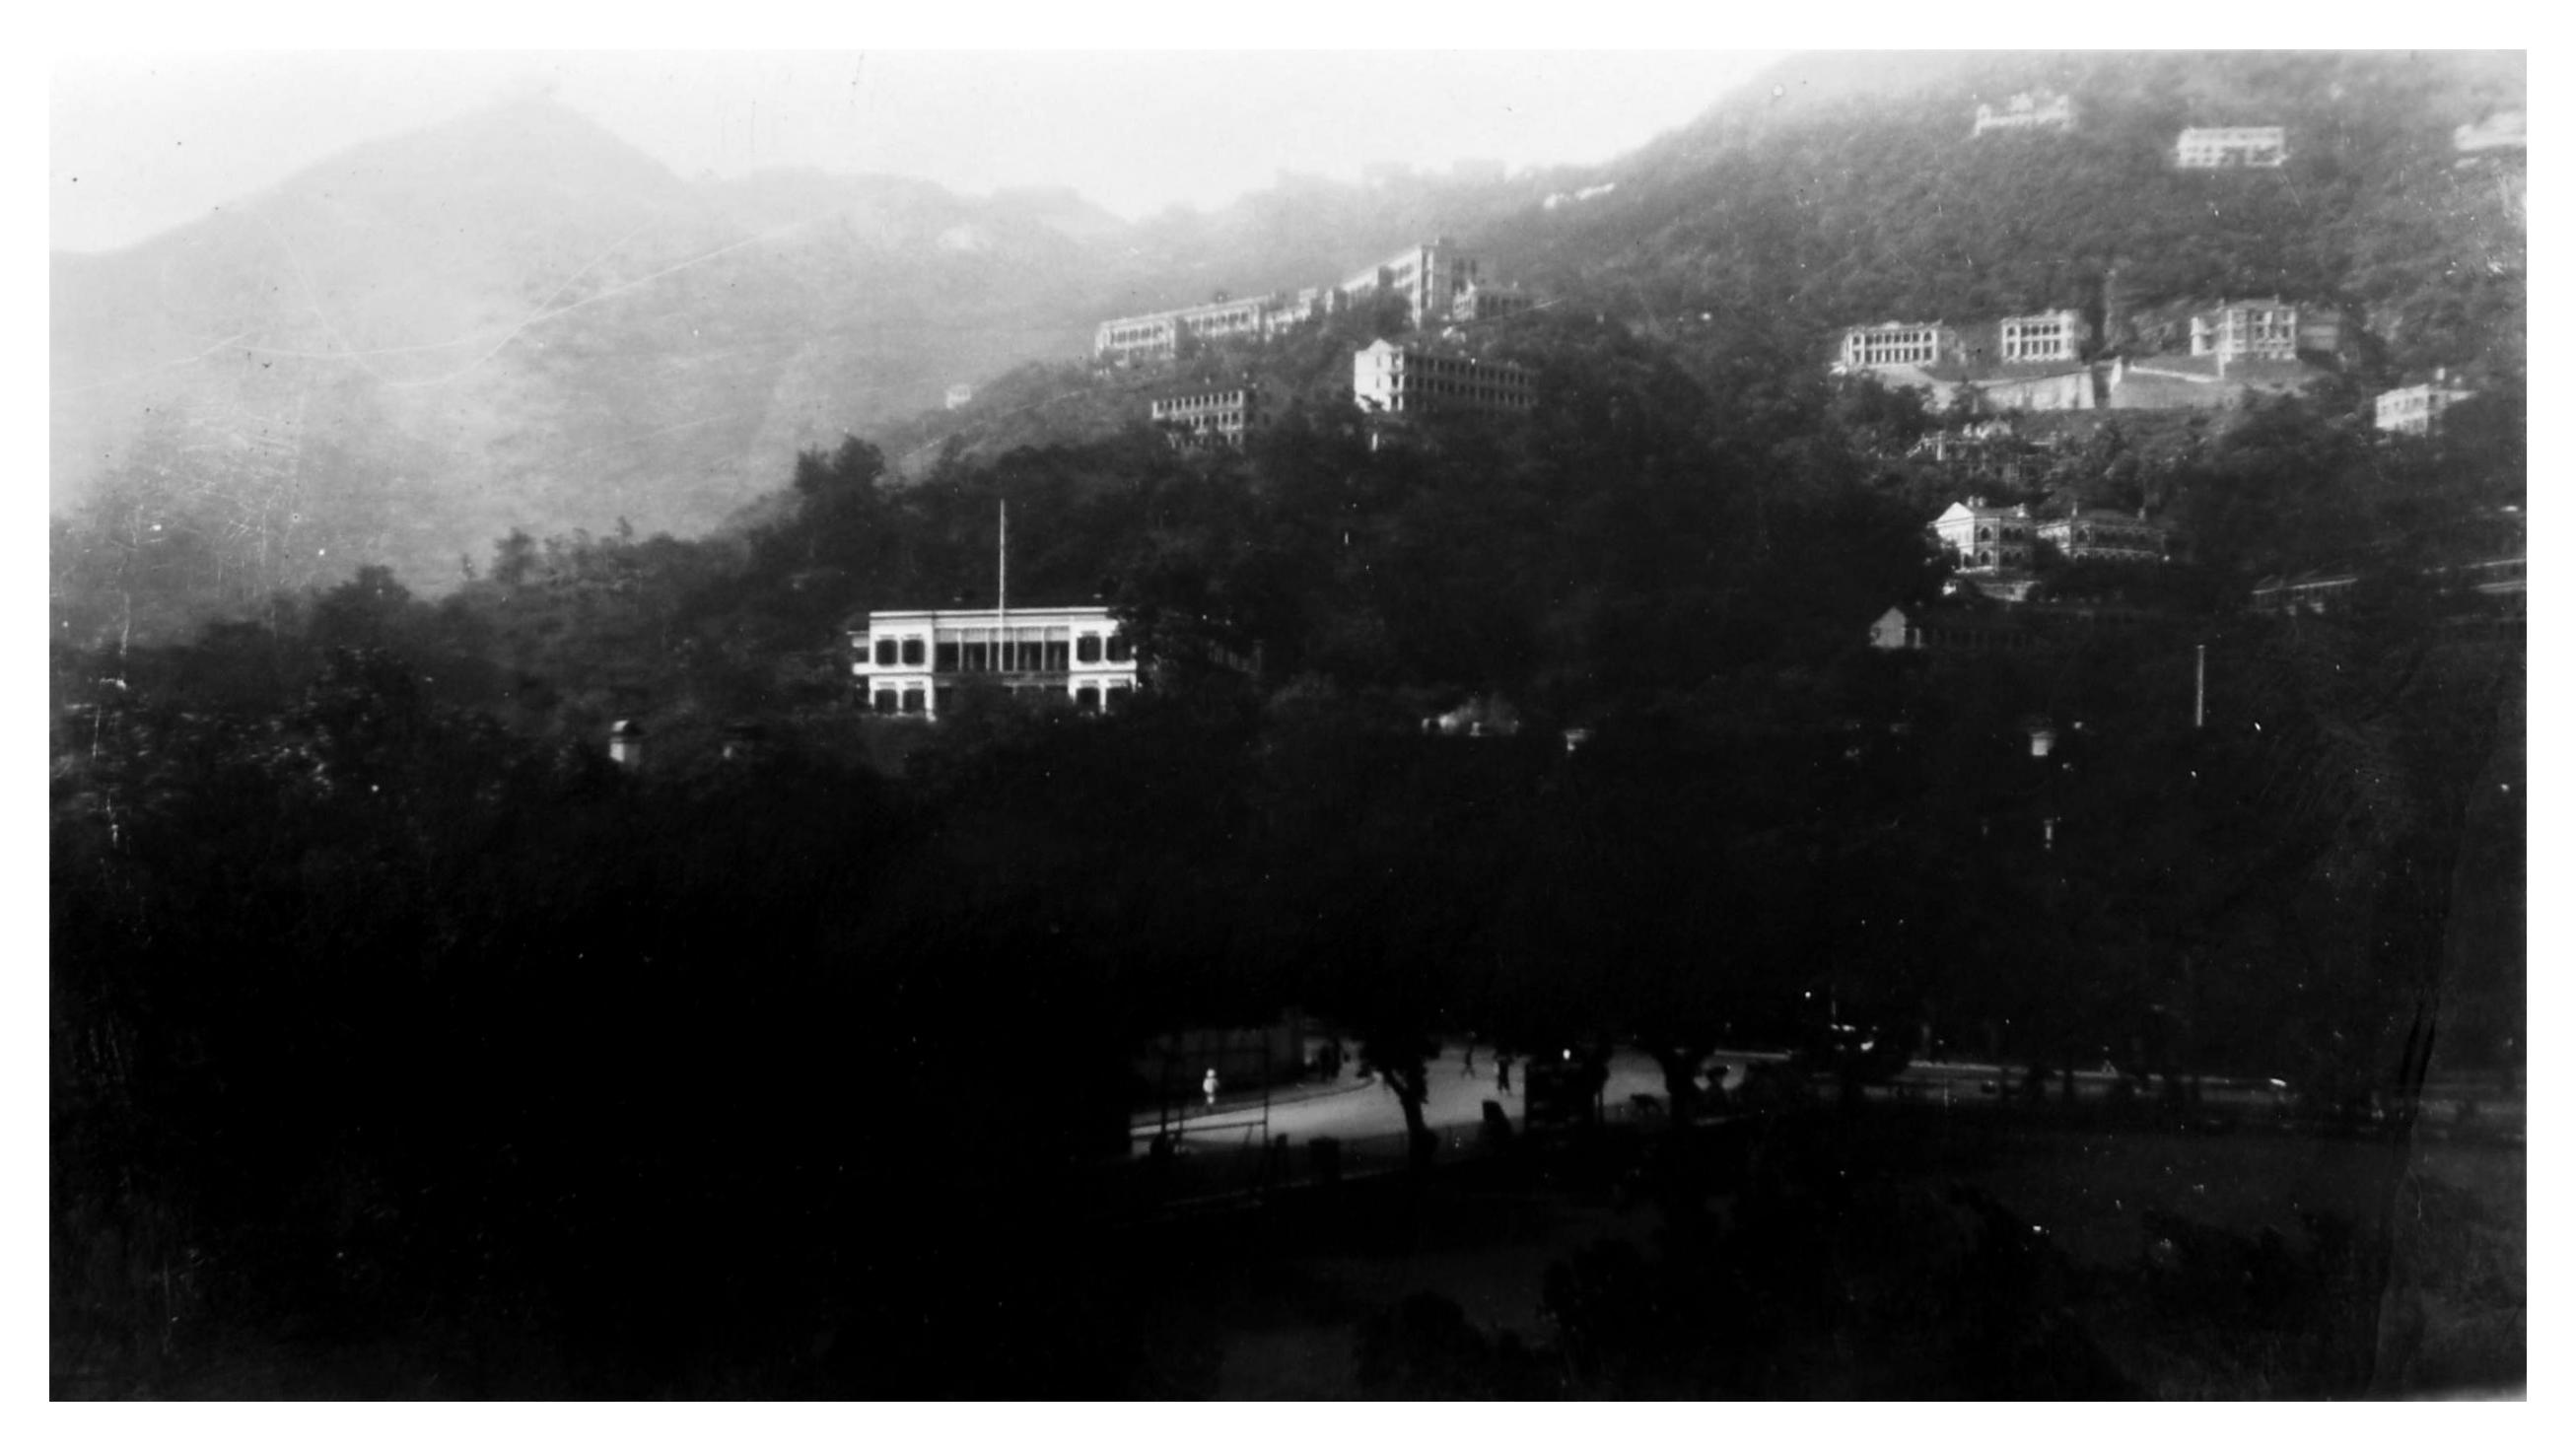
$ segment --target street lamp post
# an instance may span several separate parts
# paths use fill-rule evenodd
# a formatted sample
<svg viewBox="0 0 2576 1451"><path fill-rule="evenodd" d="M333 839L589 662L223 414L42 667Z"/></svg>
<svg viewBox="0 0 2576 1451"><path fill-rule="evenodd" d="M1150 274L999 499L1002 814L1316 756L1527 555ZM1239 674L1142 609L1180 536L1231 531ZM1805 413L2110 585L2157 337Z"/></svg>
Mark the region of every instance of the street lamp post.
<svg viewBox="0 0 2576 1451"><path fill-rule="evenodd" d="M2058 734L2052 721L2043 716L2034 716L2023 722L2030 741L2030 754L2033 759L2046 761L2051 757L2058 739ZM2052 768L2043 766L2040 793L2041 820L2044 850L2053 850L2057 820L2054 809L2053 793L2048 788Z"/></svg>

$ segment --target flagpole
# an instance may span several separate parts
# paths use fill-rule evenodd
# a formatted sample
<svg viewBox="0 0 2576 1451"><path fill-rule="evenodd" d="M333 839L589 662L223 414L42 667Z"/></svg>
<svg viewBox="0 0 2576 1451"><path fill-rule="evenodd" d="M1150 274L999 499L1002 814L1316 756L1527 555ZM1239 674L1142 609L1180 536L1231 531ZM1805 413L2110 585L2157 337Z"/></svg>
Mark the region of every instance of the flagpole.
<svg viewBox="0 0 2576 1451"><path fill-rule="evenodd" d="M1007 636L1007 501L998 499L997 600L997 648L1003 658L996 661L996 668L1007 672L1015 661Z"/></svg>

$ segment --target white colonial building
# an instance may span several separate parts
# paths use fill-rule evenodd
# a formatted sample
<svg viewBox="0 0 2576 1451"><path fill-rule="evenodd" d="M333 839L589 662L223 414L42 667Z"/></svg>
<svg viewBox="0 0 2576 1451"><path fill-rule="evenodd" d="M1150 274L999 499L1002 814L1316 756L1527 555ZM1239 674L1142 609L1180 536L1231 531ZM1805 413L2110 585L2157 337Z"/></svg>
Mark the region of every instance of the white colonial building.
<svg viewBox="0 0 2576 1451"><path fill-rule="evenodd" d="M2015 94L2000 108L1982 102L1977 108L1972 137L1995 130L2072 129L2077 119L2072 99L2061 93L2034 91Z"/></svg>
<svg viewBox="0 0 2576 1451"><path fill-rule="evenodd" d="M1451 413L1526 414L1535 406L1536 391L1527 370L1512 362L1492 361L1380 340L1354 354L1353 398L1364 411L1394 415Z"/></svg>
<svg viewBox="0 0 2576 1451"><path fill-rule="evenodd" d="M1890 321L1882 324L1857 326L1844 331L1838 359L1838 372L1876 371L1899 367L1921 367L1951 361L1961 353L1957 331L1937 322L1928 324Z"/></svg>
<svg viewBox="0 0 2576 1451"><path fill-rule="evenodd" d="M2194 127L2184 129L2178 136L2175 153L2177 166L2188 169L2278 168L2286 162L2286 129L2280 126L2254 126L2250 127Z"/></svg>
<svg viewBox="0 0 2576 1451"><path fill-rule="evenodd" d="M2090 331L2081 313L2070 308L2056 311L2002 318L1997 326L2001 359L2006 363L2025 362L2070 361L2079 358Z"/></svg>
<svg viewBox="0 0 2576 1451"><path fill-rule="evenodd" d="M1052 608L870 612L864 627L851 631L854 682L860 697L877 714L936 718L953 704L956 689L980 684L1015 694L1065 696L1084 712L1108 708L1138 686L1139 668L1131 645L1113 614L1102 605Z"/></svg>
<svg viewBox="0 0 2576 1451"><path fill-rule="evenodd" d="M2143 513L2134 516L2110 510L2079 509L2066 516L2041 521L2035 530L2038 539L2051 545L2067 560L2093 559L2124 563L2158 563L2166 557L2169 535L2165 526L2147 519Z"/></svg>
<svg viewBox="0 0 2576 1451"><path fill-rule="evenodd" d="M1454 297L1451 308L1453 321L1462 323L1490 321L1530 310L1535 304L1532 298L1520 289L1474 283Z"/></svg>
<svg viewBox="0 0 2576 1451"><path fill-rule="evenodd" d="M2385 432L2428 435L2438 430L2440 417L2449 407L2474 395L2449 385L2444 373L2431 382L2392 390L2378 395L2375 401L2376 427Z"/></svg>
<svg viewBox="0 0 2576 1451"><path fill-rule="evenodd" d="M1156 399L1150 404L1152 424L1165 432L1176 449L1191 450L1218 447L1240 448L1248 431L1259 423L1257 389L1240 387Z"/></svg>
<svg viewBox="0 0 2576 1451"><path fill-rule="evenodd" d="M1416 245L1375 266L1355 274L1341 285L1340 291L1353 305L1376 294L1393 294L1405 298L1415 328L1453 318L1457 301L1480 281L1480 260L1460 250L1452 238L1443 235L1432 242Z"/></svg>
<svg viewBox="0 0 2576 1451"><path fill-rule="evenodd" d="M1990 506L1981 498L1954 504L1933 522L1933 530L1962 572L2027 571L2033 562L2034 523L2026 505Z"/></svg>
<svg viewBox="0 0 2576 1451"><path fill-rule="evenodd" d="M2245 358L2294 359L2301 346L2301 324L2299 308L2274 299L2223 304L2213 313L2195 315L2191 321L2191 351L2194 356L2214 356L2224 362Z"/></svg>
<svg viewBox="0 0 2576 1451"><path fill-rule="evenodd" d="M1176 356L1183 340L1270 339L1294 327L1337 310L1341 300L1337 291L1311 288L1295 293L1281 291L1238 300L1221 294L1215 300L1197 306L1115 319L1100 324L1096 329L1094 353L1098 359L1125 364L1166 361Z"/></svg>

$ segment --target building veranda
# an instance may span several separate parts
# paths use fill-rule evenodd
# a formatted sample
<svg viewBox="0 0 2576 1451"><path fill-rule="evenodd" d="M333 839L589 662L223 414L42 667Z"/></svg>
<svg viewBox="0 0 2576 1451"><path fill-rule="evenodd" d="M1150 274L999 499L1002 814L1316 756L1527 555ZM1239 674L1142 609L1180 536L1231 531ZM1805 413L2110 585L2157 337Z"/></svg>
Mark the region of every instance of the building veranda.
<svg viewBox="0 0 2576 1451"><path fill-rule="evenodd" d="M1088 712L1112 708L1139 684L1139 668L1131 643L1108 606L997 609L876 611L850 633L855 692L873 713L935 719L954 706L959 690L981 686L1019 696L1068 698L1076 709Z"/></svg>

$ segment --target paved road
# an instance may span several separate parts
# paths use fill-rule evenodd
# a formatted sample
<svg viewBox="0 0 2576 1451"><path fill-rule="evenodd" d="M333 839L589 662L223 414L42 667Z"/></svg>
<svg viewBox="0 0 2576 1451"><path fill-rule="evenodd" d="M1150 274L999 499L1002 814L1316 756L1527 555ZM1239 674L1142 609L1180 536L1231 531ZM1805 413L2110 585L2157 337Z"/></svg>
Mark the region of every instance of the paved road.
<svg viewBox="0 0 2576 1451"><path fill-rule="evenodd" d="M1207 1152L1262 1148L1266 1138L1287 1137L1295 1145L1326 1136L1352 1141L1402 1134L1404 1117L1393 1093L1380 1082L1358 1080L1347 1074L1340 1082L1277 1089L1267 1106L1258 1095L1222 1097L1213 1112L1192 1100L1178 1127L1183 1148ZM1498 1099L1517 1124L1524 1114L1518 1075L1511 1093L1499 1091L1489 1048L1479 1048L1472 1077L1464 1071L1462 1044L1449 1043L1431 1069L1426 1125L1447 1134L1472 1132L1481 1124L1484 1101ZM2006 1094L2018 1091L2027 1070L1972 1062L1915 1063L1900 1075L1895 1088L1873 1089L1873 1094L1993 1104L2002 1096L1991 1090L2000 1082ZM1616 1111L1637 1095L1664 1096L1661 1069L1645 1054L1623 1047L1614 1053L1602 1101ZM2243 1107L2289 1107L2288 1095L2266 1079L2204 1079L2204 1101ZM1746 1064L1786 1055L1728 1051L1711 1056L1709 1067L1727 1066L1729 1087L1742 1083ZM2118 1075L2081 1070L2075 1075L2080 1098L2106 1098ZM1157 1114L1149 1111L1130 1120L1136 1153L1144 1154L1159 1126ZM2448 1117L2450 1105L2428 1091L2426 1108ZM2048 1100L2057 1102L2061 1087L2055 1074L2048 1079ZM2489 1112L2510 1111L2518 1118L2518 1105L2490 1105Z"/></svg>
<svg viewBox="0 0 2576 1451"><path fill-rule="evenodd" d="M1222 1097L1212 1113L1194 1102L1180 1127L1184 1147L1211 1149L1260 1146L1264 1135L1288 1135L1294 1144L1325 1136L1351 1140L1401 1134L1405 1123L1395 1095L1380 1082L1358 1082L1347 1073L1338 1083L1292 1088L1265 1106L1259 1098ZM1517 1124L1524 1113L1518 1064L1511 1092L1499 1091L1489 1047L1478 1049L1472 1077L1466 1072L1462 1045L1451 1043L1431 1066L1425 1115L1426 1125L1438 1131L1470 1131L1481 1125L1484 1101L1498 1099ZM1644 1054L1623 1048L1614 1052L1603 1101L1618 1106L1639 1093L1663 1097L1664 1081L1660 1068ZM1130 1120L1140 1154L1158 1129L1158 1116L1148 1111ZM1764 1055L1719 1054L1710 1062L1730 1064L1730 1082L1739 1081L1743 1063Z"/></svg>

